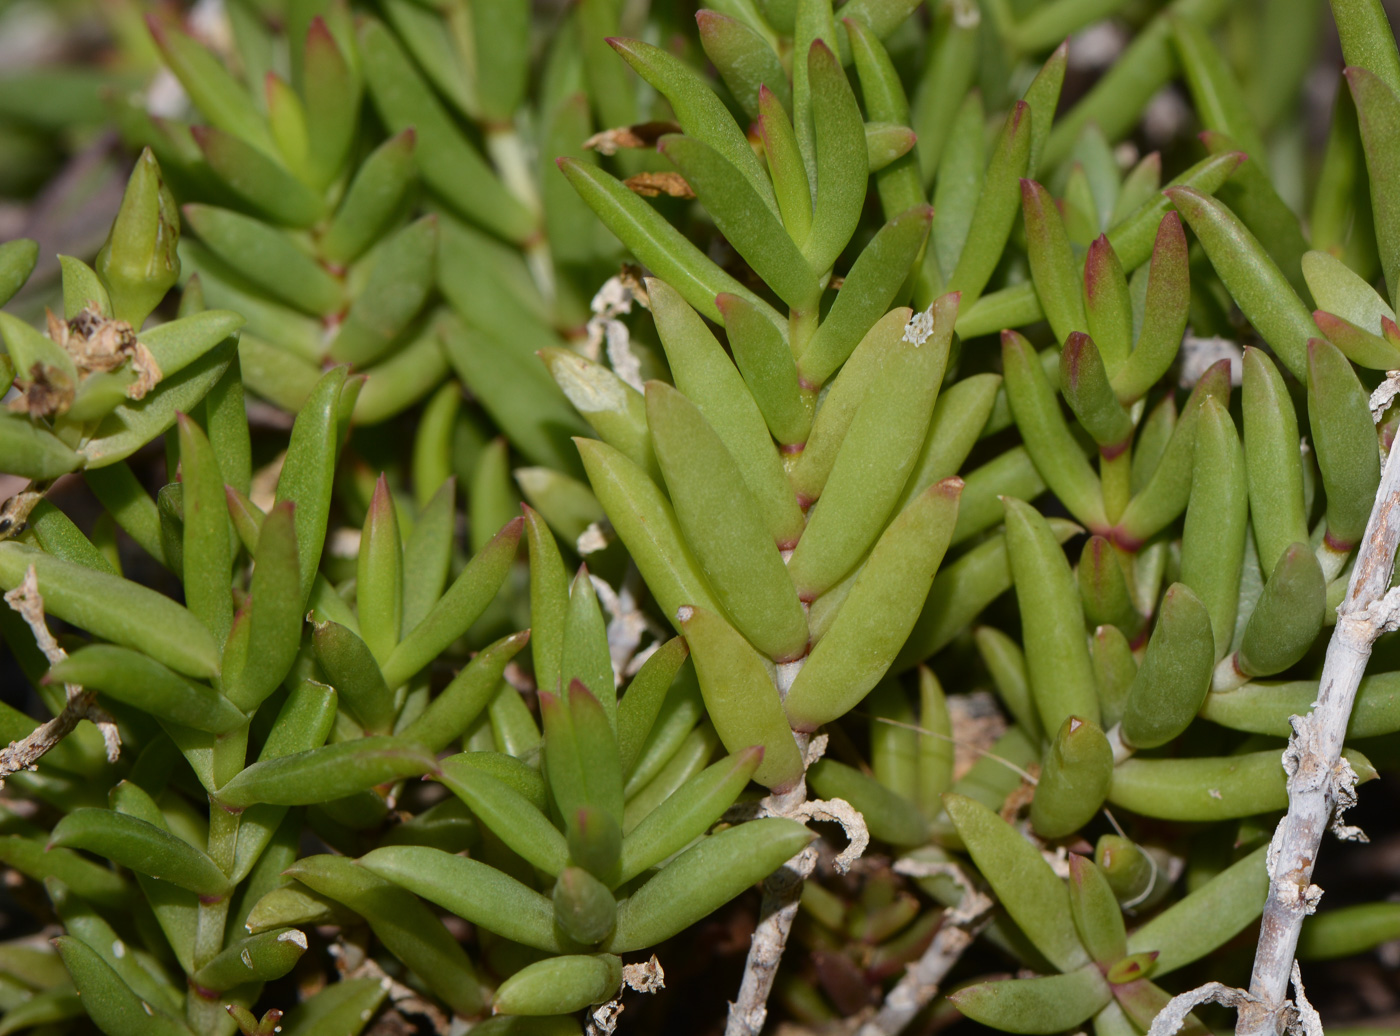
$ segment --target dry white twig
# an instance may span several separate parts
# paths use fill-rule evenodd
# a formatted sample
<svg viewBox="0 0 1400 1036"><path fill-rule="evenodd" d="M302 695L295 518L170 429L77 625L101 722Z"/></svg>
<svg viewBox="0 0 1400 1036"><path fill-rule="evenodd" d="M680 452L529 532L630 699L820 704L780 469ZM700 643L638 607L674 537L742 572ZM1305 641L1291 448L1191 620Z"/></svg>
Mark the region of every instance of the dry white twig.
<svg viewBox="0 0 1400 1036"><path fill-rule="evenodd" d="M1183 1027L1186 1017L1195 1007L1208 1003L1215 1003L1241 1010L1255 1000L1248 992L1216 982L1212 982L1173 997L1152 1022L1148 1036L1171 1036Z"/></svg>
<svg viewBox="0 0 1400 1036"><path fill-rule="evenodd" d="M760 919L753 936L738 997L731 1003L725 1032L726 1036L759 1036L766 1019L766 1005L800 902L803 883L814 871L818 856L816 847L810 844L764 881ZM807 802L805 775L792 790L764 798L756 815L831 820L843 824L853 847L860 838L868 845L868 832L859 813L842 800ZM803 746L805 771L825 753L827 735L819 735ZM847 868L854 859L853 855L844 861Z"/></svg>
<svg viewBox="0 0 1400 1036"><path fill-rule="evenodd" d="M815 868L818 854L814 846L809 845L764 881L760 921L754 932L738 996L730 1005L725 1036L758 1036L766 1020L768 999L800 901L803 884ZM795 791L805 796L805 780Z"/></svg>
<svg viewBox="0 0 1400 1036"><path fill-rule="evenodd" d="M89 719L101 732L109 761L115 763L119 757L120 741L114 719L95 704L96 692L85 692L80 685L65 684L67 703L57 716L38 727L26 737L0 749L0 782L11 774L31 767L75 728L82 719ZM30 565L21 584L4 595L4 601L19 614L30 628L41 651L51 666L68 657L48 628L45 620L43 600L39 592L35 567Z"/></svg>
<svg viewBox="0 0 1400 1036"><path fill-rule="evenodd" d="M975 886L955 863L904 858L893 864L894 872L914 877L928 877L941 874L951 877L965 892L958 906L946 909L940 929L920 959L908 966L904 975L886 997L878 1012L860 1027L856 1036L892 1036L903 1031L920 1011L937 995L942 981L990 920L992 900Z"/></svg>
<svg viewBox="0 0 1400 1036"><path fill-rule="evenodd" d="M1186 1017L1194 1007L1211 1002L1234 1008L1242 1013L1261 1004L1251 993L1212 981L1203 986L1174 997L1159 1013L1152 1023L1148 1036L1171 1036L1184 1026ZM1299 963L1294 959L1290 975L1296 1000L1286 1004L1277 1016L1281 1024L1280 1034L1286 1033L1290 1036L1325 1036L1320 1017L1307 998L1302 982Z"/></svg>
<svg viewBox="0 0 1400 1036"><path fill-rule="evenodd" d="M1339 823L1341 809L1355 801L1355 775L1341 758L1343 741L1356 693L1375 639L1383 632L1400 627L1400 594L1388 589L1400 531L1400 462L1393 451L1386 461L1380 485L1328 648L1316 702L1309 716L1292 718L1294 733L1283 759L1288 775L1289 810L1277 828L1268 851L1269 895L1265 905L1249 991L1250 999L1239 1006L1236 1036L1274 1036L1288 1026L1288 1012L1300 1013L1286 998L1289 981L1296 971L1295 950L1302 922L1315 908L1321 893L1310 881L1324 831L1331 825L1346 838L1360 833ZM1388 377L1388 398L1394 398L1399 371Z"/></svg>

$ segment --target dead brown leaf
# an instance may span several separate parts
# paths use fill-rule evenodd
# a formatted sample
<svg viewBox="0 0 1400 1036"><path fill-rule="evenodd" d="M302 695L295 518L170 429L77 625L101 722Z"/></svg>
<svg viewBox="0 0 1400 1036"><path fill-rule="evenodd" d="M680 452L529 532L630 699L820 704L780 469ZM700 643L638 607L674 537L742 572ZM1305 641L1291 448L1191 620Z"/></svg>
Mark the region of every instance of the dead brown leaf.
<svg viewBox="0 0 1400 1036"><path fill-rule="evenodd" d="M681 127L674 122L666 121L653 121L608 129L593 135L583 142L584 148L594 150L603 155L613 155L620 149L637 149L653 147L662 135L681 132Z"/></svg>
<svg viewBox="0 0 1400 1036"><path fill-rule="evenodd" d="M695 197L695 193L688 183L678 172L644 172L628 178L623 182L633 192L646 197L654 197L663 194L673 197L690 199Z"/></svg>

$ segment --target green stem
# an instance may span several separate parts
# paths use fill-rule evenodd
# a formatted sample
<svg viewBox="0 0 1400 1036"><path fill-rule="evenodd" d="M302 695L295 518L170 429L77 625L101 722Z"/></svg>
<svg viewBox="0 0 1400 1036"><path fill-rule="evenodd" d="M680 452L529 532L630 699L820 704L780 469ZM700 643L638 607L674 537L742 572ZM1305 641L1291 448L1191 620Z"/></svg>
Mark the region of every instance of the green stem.
<svg viewBox="0 0 1400 1036"><path fill-rule="evenodd" d="M225 896L217 900L201 900L198 907L193 958L197 970L223 950L231 896ZM233 874L239 824L239 817L211 800L207 852L225 874ZM212 767L216 786L220 787L244 768L247 751L247 726L217 738L213 748ZM207 999L193 988L187 1000L187 1019L195 1033L221 1033L228 1028L229 1018L219 999Z"/></svg>
<svg viewBox="0 0 1400 1036"><path fill-rule="evenodd" d="M1100 476L1106 517L1110 527L1118 522L1131 499L1131 446L1125 446L1119 453L1111 457L1100 453Z"/></svg>
<svg viewBox="0 0 1400 1036"><path fill-rule="evenodd" d="M795 361L799 359L816 331L818 324L819 301L804 309L790 308L789 323L789 344Z"/></svg>

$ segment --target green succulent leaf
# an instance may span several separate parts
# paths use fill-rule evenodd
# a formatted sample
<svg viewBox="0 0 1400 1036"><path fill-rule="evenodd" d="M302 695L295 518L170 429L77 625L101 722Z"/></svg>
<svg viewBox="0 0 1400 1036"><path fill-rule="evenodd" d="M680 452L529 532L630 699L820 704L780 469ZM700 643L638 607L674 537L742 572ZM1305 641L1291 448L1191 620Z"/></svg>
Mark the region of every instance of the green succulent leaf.
<svg viewBox="0 0 1400 1036"><path fill-rule="evenodd" d="M1070 431L1036 352L1027 340L1017 332L1005 331L1002 335L1002 353L1006 393L1025 445L1041 475L1075 516L1092 529L1107 525L1100 482ZM1118 429L1117 416L1109 412L1102 429L1110 434ZM1065 362L1072 365L1084 350L1076 348Z"/></svg>
<svg viewBox="0 0 1400 1036"><path fill-rule="evenodd" d="M673 508L655 482L618 451L594 439L575 440L594 491L664 614L675 624L677 609L686 604L697 604L717 613L721 610L694 555L685 542Z"/></svg>
<svg viewBox="0 0 1400 1036"><path fill-rule="evenodd" d="M341 980L331 984L287 1012L280 1026L287 1036L329 1036L333 1033L345 1033L358 1034L388 995L380 980L372 978Z"/></svg>
<svg viewBox="0 0 1400 1036"><path fill-rule="evenodd" d="M253 99L223 66L213 54L180 30L152 16L147 18L147 26L168 67L180 81L195 106L216 128L238 137L270 154L274 152L274 146Z"/></svg>
<svg viewBox="0 0 1400 1036"><path fill-rule="evenodd" d="M229 879L206 854L157 826L146 821L107 809L84 807L69 812L54 828L50 836L50 845L84 850L104 856L132 870L158 878L201 895L219 897L228 893L231 887Z"/></svg>
<svg viewBox="0 0 1400 1036"><path fill-rule="evenodd" d="M622 842L619 880L623 883L678 852L707 831L736 800L763 760L764 749L755 745L718 761L687 782L625 835Z"/></svg>
<svg viewBox="0 0 1400 1036"><path fill-rule="evenodd" d="M758 119L760 109L759 92L764 86L773 91L785 109L791 107L791 89L787 76L773 47L759 32L743 21L716 11L701 9L696 18L702 48L750 119Z"/></svg>
<svg viewBox="0 0 1400 1036"><path fill-rule="evenodd" d="M782 560L758 506L750 494L734 492L743 482L742 474L724 444L696 406L677 390L659 382L647 383L647 413L661 467L682 530L731 622L761 651L780 662L790 662L805 652L808 638L807 621Z"/></svg>
<svg viewBox="0 0 1400 1036"><path fill-rule="evenodd" d="M1197 713L1209 689L1212 668L1215 660L1209 613L1196 594L1184 583L1174 583L1164 596L1159 616L1145 655L1128 692L1122 719L1124 740L1138 748L1155 748L1173 739L1185 730Z"/></svg>
<svg viewBox="0 0 1400 1036"><path fill-rule="evenodd" d="M1259 916L1268 893L1268 877L1265 865L1267 846L1261 846L1131 933L1126 947L1129 953L1157 952L1153 974L1159 977L1202 957L1230 939Z"/></svg>
<svg viewBox="0 0 1400 1036"><path fill-rule="evenodd" d="M603 441L620 451L655 480L661 480L647 423L645 402L641 393L602 364L593 362L569 349L552 347L540 351L540 358L564 394Z"/></svg>
<svg viewBox="0 0 1400 1036"><path fill-rule="evenodd" d="M609 999L619 990L622 982L622 960L611 954L571 955L555 957L526 966L500 985L493 1001L493 1009L506 1015L552 1015L569 1013Z"/></svg>
<svg viewBox="0 0 1400 1036"><path fill-rule="evenodd" d="M1196 234L1222 281L1242 310L1292 373L1299 378L1306 377L1306 345L1312 329L1309 311L1287 280L1278 265L1237 217L1219 201L1193 187L1168 187L1164 192Z"/></svg>
<svg viewBox="0 0 1400 1036"><path fill-rule="evenodd" d="M301 805L327 801L410 776L418 776L436 769L436 760L416 744L392 737L372 737L337 743L282 757L262 760L244 769L219 789L219 803L228 810L241 810L257 803L280 805Z"/></svg>
<svg viewBox="0 0 1400 1036"><path fill-rule="evenodd" d="M377 111L391 132L398 133L412 127L416 134L416 161L423 180L455 210L485 228L511 241L522 242L535 230L535 216L506 187L458 127L385 26L378 21L366 20L358 33L366 80Z"/></svg>
<svg viewBox="0 0 1400 1036"><path fill-rule="evenodd" d="M162 1011L158 1012L148 1006L94 950L73 936L59 936L55 943L80 995L87 994L81 1002L83 1009L105 1032L120 1036L136 1036L149 1032L155 1036L189 1036L190 1030L180 1022Z"/></svg>
<svg viewBox="0 0 1400 1036"><path fill-rule="evenodd" d="M771 817L752 821L706 837L683 853L619 904L617 926L608 948L621 954L651 946L681 931L730 900L767 875L806 846L815 836L797 821Z"/></svg>
<svg viewBox="0 0 1400 1036"><path fill-rule="evenodd" d="M1082 608L1072 572L1055 535L1046 520L1028 503L1005 497L1006 549L1016 590L1029 669L1030 686L1044 730L1058 730L1070 715L1097 723L1100 718L1093 671L1087 647Z"/></svg>
<svg viewBox="0 0 1400 1036"><path fill-rule="evenodd" d="M1211 692L1200 710L1202 717L1233 729L1279 737L1289 737L1291 730L1289 716L1307 714L1317 697L1318 685L1316 681L1252 681L1230 691ZM1382 673L1362 678L1348 725L1348 738L1371 737L1391 733L1400 728L1400 685L1392 673Z"/></svg>
<svg viewBox="0 0 1400 1036"><path fill-rule="evenodd" d="M1033 180L1023 178L1020 182L1022 209L1025 218L1028 256L1038 298L1057 338L1064 343L1072 332L1086 330L1087 324L1078 269L1059 210L1049 192Z"/></svg>
<svg viewBox="0 0 1400 1036"><path fill-rule="evenodd" d="M769 787L787 788L800 777L804 765L765 659L718 614L698 606L682 606L679 624L689 646L708 715L729 751L736 754L755 744L764 748L764 757L753 779Z"/></svg>
<svg viewBox="0 0 1400 1036"><path fill-rule="evenodd" d="M339 310L344 302L345 287L302 249L291 236L256 219L227 209L192 203L183 208L184 219L215 255L268 295L308 314L324 317Z"/></svg>
<svg viewBox="0 0 1400 1036"><path fill-rule="evenodd" d="M1358 542L1365 529L1381 470L1365 391L1350 364L1335 346L1323 339L1313 338L1308 341L1307 379L1310 423L1327 500L1327 533L1330 546L1343 552Z"/></svg>
<svg viewBox="0 0 1400 1036"><path fill-rule="evenodd" d="M1130 759L1116 766L1109 795L1110 803L1144 816L1183 821L1219 821L1286 808L1287 792L1278 749L1220 757L1201 757L1177 759ZM1345 755L1364 780L1375 770L1362 755L1348 748Z"/></svg>
<svg viewBox="0 0 1400 1036"><path fill-rule="evenodd" d="M783 705L794 729L811 730L846 713L883 677L910 632L946 549L956 520L962 481L953 476L929 487L892 521L874 546L834 620L797 675Z"/></svg>
<svg viewBox="0 0 1400 1036"><path fill-rule="evenodd" d="M712 150L734 167L772 213L777 215L777 204L769 182L756 155L729 111L700 76L684 65L678 58L656 46L638 40L611 38L606 41L630 66L669 101L685 134L694 141Z"/></svg>
<svg viewBox="0 0 1400 1036"><path fill-rule="evenodd" d="M812 398L801 388L797 366L787 343L776 326L748 302L734 295L722 294L715 299L724 320L734 360L773 437L786 446L805 443L812 424Z"/></svg>
<svg viewBox="0 0 1400 1036"><path fill-rule="evenodd" d="M643 199L631 191L621 182L595 166L566 157L558 160L559 168L602 222L647 267L660 279L672 285L690 305L710 320L722 320L714 299L721 293L738 294L758 307L776 323L781 323L777 312L721 269Z"/></svg>
<svg viewBox="0 0 1400 1036"><path fill-rule="evenodd" d="M26 283L35 266L38 256L38 245L36 241L26 238L18 238L0 244L0 306L8 303Z"/></svg>
<svg viewBox="0 0 1400 1036"><path fill-rule="evenodd" d="M294 928L282 928L267 931L238 940L221 952L191 976L191 981L203 989L222 991L250 982L265 982L280 978L290 972L307 948L306 934Z"/></svg>
<svg viewBox="0 0 1400 1036"><path fill-rule="evenodd" d="M803 351L798 364L800 384L813 391L826 382L883 314L894 300L926 242L933 215L930 207L920 204L896 216L882 227L853 263L832 306Z"/></svg>
<svg viewBox="0 0 1400 1036"><path fill-rule="evenodd" d="M1019 180L1027 175L1032 133L1032 118L1029 105L1022 100L1014 105L993 151L969 226L968 240L947 283L946 290L963 294L964 313L981 295L1001 255L1019 209L1020 195Z"/></svg>
<svg viewBox="0 0 1400 1036"><path fill-rule="evenodd" d="M1075 970L1061 975L983 983L965 988L949 995L949 999L967 1017L1005 1032L1043 1034L1054 1033L1080 1025L1113 1000L1112 991L1096 966L1086 964Z"/></svg>
<svg viewBox="0 0 1400 1036"><path fill-rule="evenodd" d="M1197 416L1191 491L1182 538L1181 581L1191 589L1210 614L1216 658L1225 655L1235 629L1248 518L1247 484L1243 454L1233 422L1223 403L1212 397L1203 401Z"/></svg>
<svg viewBox="0 0 1400 1036"><path fill-rule="evenodd" d="M802 513L769 435L762 414L734 364L694 310L684 302L670 286L654 278L647 281L654 318L677 389L693 402L728 450L761 511L775 542L782 548L793 545L804 529Z"/></svg>
<svg viewBox="0 0 1400 1036"><path fill-rule="evenodd" d="M1377 73L1381 70L1350 66L1345 73L1356 108L1365 152L1378 249L1387 287L1393 304L1400 295L1400 243L1394 228L1400 211L1400 170L1388 145L1400 130L1400 99L1395 92L1400 83L1388 82ZM1392 72L1395 59L1392 47L1384 72Z"/></svg>
<svg viewBox="0 0 1400 1036"><path fill-rule="evenodd" d="M418 717L398 730L398 738L415 742L432 752L438 752L464 733L489 705L498 691L505 667L524 647L530 636L529 630L504 637L481 650L428 705Z"/></svg>
<svg viewBox="0 0 1400 1036"><path fill-rule="evenodd" d="M485 548L471 560L421 622L406 634L382 667L385 683L396 688L416 674L446 647L467 631L492 601L505 579L516 554L523 527L523 518L514 518L498 531Z"/></svg>
<svg viewBox="0 0 1400 1036"><path fill-rule="evenodd" d="M124 909L132 893L131 885L117 873L69 849L47 846L47 840L15 834L0 835L0 862L32 880L43 882L51 878L59 880L77 895L99 907L118 912Z"/></svg>
<svg viewBox="0 0 1400 1036"><path fill-rule="evenodd" d="M101 691L105 695L172 722L217 734L230 732L246 723L246 717L229 700L207 686L190 681L143 653L114 645L93 644L75 651L51 669L49 679L76 684Z"/></svg>
<svg viewBox="0 0 1400 1036"><path fill-rule="evenodd" d="M426 846L385 846L368 853L357 861L360 867L498 935L532 947L556 953L562 951L554 931L554 909L549 899L504 873L479 861Z"/></svg>
<svg viewBox="0 0 1400 1036"><path fill-rule="evenodd" d="M188 610L152 590L115 575L56 558L16 541L0 542L0 584L7 592L19 585L31 565L35 569L39 590L48 612L109 641L140 651L176 671L195 678L213 677L219 672L219 651L207 628Z"/></svg>
<svg viewBox="0 0 1400 1036"><path fill-rule="evenodd" d="M720 230L755 271L792 308L810 309L815 306L821 288L802 253L781 226L777 214L768 208L762 196L728 159L698 139L680 135L662 137L657 147L677 168L691 185Z"/></svg>
<svg viewBox="0 0 1400 1036"><path fill-rule="evenodd" d="M1073 972L1088 962L1087 954L1076 933L1072 918L1069 891L1034 847L987 806L962 794L949 793L943 797L944 805L972 859L1014 921L1049 962L1064 973Z"/></svg>
<svg viewBox="0 0 1400 1036"><path fill-rule="evenodd" d="M1108 792L1113 770L1113 750L1098 724L1072 716L1064 721L1045 756L1031 808L1031 822L1037 833L1046 838L1066 837L1084 826L1101 808Z"/></svg>
<svg viewBox="0 0 1400 1036"><path fill-rule="evenodd" d="M1313 915L1305 920L1300 934L1297 953L1300 959L1311 960L1337 959L1364 952L1392 939L1400 928L1400 913L1396 904L1377 902L1351 905Z"/></svg>
<svg viewBox="0 0 1400 1036"><path fill-rule="evenodd" d="M819 273L829 269L853 235L864 201L869 168L864 145L864 124L856 99L838 58L823 40L813 41L805 54L806 77L810 92L810 107L815 146L816 187L811 232L801 249L813 269ZM804 61L800 46L797 61Z"/></svg>
<svg viewBox="0 0 1400 1036"><path fill-rule="evenodd" d="M1327 598L1327 588L1321 567L1315 554L1303 543L1294 543L1285 550L1274 567L1245 626L1235 664L1242 674L1250 677L1265 676L1280 672L1299 661L1315 641L1324 621Z"/></svg>
<svg viewBox="0 0 1400 1036"><path fill-rule="evenodd" d="M487 772L474 766L462 755L442 760L438 779L465 803L479 820L526 860L553 876L557 876L568 863L568 848L564 837L524 795Z"/></svg>
<svg viewBox="0 0 1400 1036"><path fill-rule="evenodd" d="M1307 527L1304 504L1302 458L1297 448L1298 428L1294 409L1279 371L1261 349L1250 348L1245 351L1243 367L1242 409L1244 422L1244 454L1253 529L1261 566L1271 572L1291 543L1306 541Z"/></svg>
<svg viewBox="0 0 1400 1036"><path fill-rule="evenodd" d="M928 336L916 325L893 344L853 416L806 528L788 563L789 574L801 598L810 601L848 575L880 535L922 449L947 360L958 303L957 295L945 295L934 303Z"/></svg>
<svg viewBox="0 0 1400 1036"><path fill-rule="evenodd" d="M326 855L301 858L285 874L308 888L346 906L365 919L383 945L426 983L430 989L458 1012L472 1015L482 1010L484 999L476 973L464 949L417 898L355 861ZM394 847L380 852L413 851L408 847Z"/></svg>

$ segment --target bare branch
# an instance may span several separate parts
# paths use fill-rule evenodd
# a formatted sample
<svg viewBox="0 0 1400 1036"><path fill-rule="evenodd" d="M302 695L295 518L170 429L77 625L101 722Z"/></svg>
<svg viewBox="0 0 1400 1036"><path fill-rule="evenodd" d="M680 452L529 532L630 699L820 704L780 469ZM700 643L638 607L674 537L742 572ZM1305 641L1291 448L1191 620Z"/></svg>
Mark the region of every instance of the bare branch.
<svg viewBox="0 0 1400 1036"><path fill-rule="evenodd" d="M725 1036L758 1036L766 1019L766 1005L800 902L803 884L815 868L819 852L814 846L807 846L764 881L760 920L754 932L738 997L731 1002ZM853 849L862 836L868 845L868 835L861 815L842 800L808 802L805 775L792 790L763 799L757 815L787 817L797 819L829 819L844 824ZM803 746L805 770L817 761L826 750L827 735L819 735ZM853 857L844 852L847 869Z"/></svg>
<svg viewBox="0 0 1400 1036"><path fill-rule="evenodd" d="M809 845L764 881L760 923L754 932L738 997L730 1006L725 1036L759 1036L767 1016L766 1005L800 902L803 883L814 870L818 855L815 847Z"/></svg>
<svg viewBox="0 0 1400 1036"><path fill-rule="evenodd" d="M1338 821L1339 809L1354 802L1356 776L1340 757L1354 698L1377 636L1400 625L1400 595L1388 590L1400 529L1400 461L1394 451L1389 455L1327 652L1317 699L1309 716L1291 718L1294 732L1282 761L1288 774L1289 809L1273 835L1267 859L1270 882L1247 1000L1239 1004L1236 1036L1277 1036L1299 1017L1305 998L1295 1008L1286 998L1289 981L1296 971L1295 951L1303 919L1314 910L1322 892L1310 880L1324 831ZM1393 396L1400 372L1391 372L1385 389L1374 398L1379 410ZM1342 834L1353 837L1359 832L1339 825Z"/></svg>
<svg viewBox="0 0 1400 1036"><path fill-rule="evenodd" d="M75 728L82 719L88 719L96 725L102 734L109 762L116 762L120 751L120 741L115 723L109 715L95 704L96 692L87 692L79 685L65 684L67 703L57 716L38 727L25 738L10 743L0 751L0 781L11 774L31 767ZM19 586L4 595L5 602L21 616L30 628L41 651L52 666L68 657L47 627L35 567L31 565Z"/></svg>

